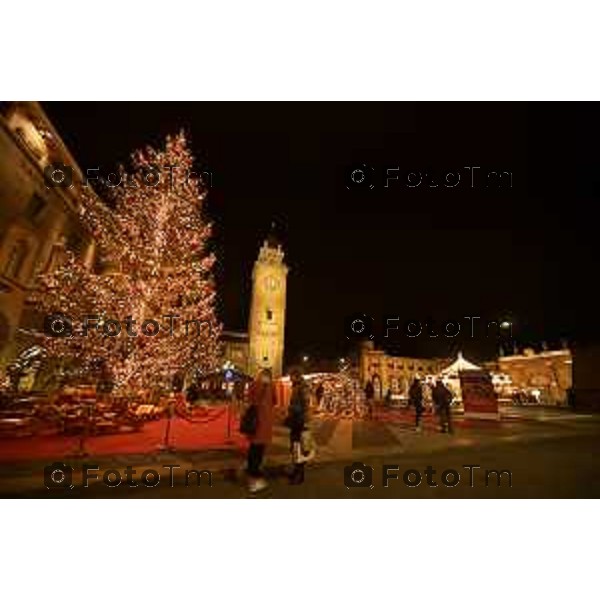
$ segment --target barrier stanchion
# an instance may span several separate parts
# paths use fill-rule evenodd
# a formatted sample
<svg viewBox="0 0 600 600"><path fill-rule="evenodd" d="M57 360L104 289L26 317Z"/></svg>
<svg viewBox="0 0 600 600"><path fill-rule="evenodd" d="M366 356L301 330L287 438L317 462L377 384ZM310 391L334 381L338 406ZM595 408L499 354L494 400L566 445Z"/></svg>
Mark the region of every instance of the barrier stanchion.
<svg viewBox="0 0 600 600"><path fill-rule="evenodd" d="M230 397L229 400L227 408L227 439L228 441L231 437L231 433L232 401L232 397Z"/></svg>
<svg viewBox="0 0 600 600"><path fill-rule="evenodd" d="M170 399L167 408L167 422L165 430L165 434L163 439L163 443L159 447L159 451L174 452L176 449L174 445L175 444L171 444L170 438L172 423L175 411L175 403L174 399Z"/></svg>
<svg viewBox="0 0 600 600"><path fill-rule="evenodd" d="M231 396L227 405L226 426L226 437L225 444L229 446L234 444L232 437L232 432L233 410L233 397Z"/></svg>
<svg viewBox="0 0 600 600"><path fill-rule="evenodd" d="M89 436L93 414L93 406L90 404L85 406L85 413L84 425L79 436L79 444L77 449L72 456L75 458L83 458L89 456L89 453L86 448L85 445L86 440Z"/></svg>

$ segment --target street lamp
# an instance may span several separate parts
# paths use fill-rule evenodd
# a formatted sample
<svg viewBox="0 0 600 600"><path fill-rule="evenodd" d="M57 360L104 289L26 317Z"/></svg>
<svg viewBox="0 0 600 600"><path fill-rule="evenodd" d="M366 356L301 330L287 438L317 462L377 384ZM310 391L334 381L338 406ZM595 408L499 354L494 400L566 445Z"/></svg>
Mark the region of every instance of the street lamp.
<svg viewBox="0 0 600 600"><path fill-rule="evenodd" d="M303 362L306 362L304 363L308 362L309 358L309 356L308 355L304 355L303 358Z"/></svg>
<svg viewBox="0 0 600 600"><path fill-rule="evenodd" d="M507 319L505 319L500 322L499 327L500 332L501 332L506 336L507 336L512 339L512 330L513 322Z"/></svg>

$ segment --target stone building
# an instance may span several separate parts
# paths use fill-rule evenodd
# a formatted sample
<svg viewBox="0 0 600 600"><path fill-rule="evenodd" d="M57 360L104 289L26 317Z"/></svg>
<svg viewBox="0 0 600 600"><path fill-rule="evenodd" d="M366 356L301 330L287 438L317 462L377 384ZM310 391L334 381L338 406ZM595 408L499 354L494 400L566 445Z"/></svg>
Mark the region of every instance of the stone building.
<svg viewBox="0 0 600 600"><path fill-rule="evenodd" d="M382 397L390 388L393 393L406 395L412 381L416 375L423 377L436 374L449 363L449 359L431 358L421 358L399 357L386 354L383 350L376 350L372 341L365 341L361 346L359 362L359 369L360 379L363 386L370 380L374 383L376 397Z"/></svg>
<svg viewBox="0 0 600 600"><path fill-rule="evenodd" d="M230 362L239 370L253 376L262 368L270 368L275 378L281 377L283 370L285 330L287 267L283 261L284 255L281 245L273 236L269 236L260 248L259 255L254 265L252 276L252 292L248 333L225 331L222 336L224 360Z"/></svg>
<svg viewBox="0 0 600 600"><path fill-rule="evenodd" d="M25 309L25 302L37 274L51 267L61 245L65 244L80 255L90 264L94 259L94 242L78 220L79 201L76 192L83 180L81 171L38 102L5 102L0 105L0 369L32 343L20 330L28 326L33 316ZM72 187L54 186L46 175L55 164L65 165L72 178Z"/></svg>
<svg viewBox="0 0 600 600"><path fill-rule="evenodd" d="M527 348L520 354L499 357L497 363L498 370L509 375L512 381L512 385L518 388L532 389L540 389L542 402L550 404L561 405L567 404L567 391L572 385L573 360L570 349L550 350L537 353L532 349Z"/></svg>

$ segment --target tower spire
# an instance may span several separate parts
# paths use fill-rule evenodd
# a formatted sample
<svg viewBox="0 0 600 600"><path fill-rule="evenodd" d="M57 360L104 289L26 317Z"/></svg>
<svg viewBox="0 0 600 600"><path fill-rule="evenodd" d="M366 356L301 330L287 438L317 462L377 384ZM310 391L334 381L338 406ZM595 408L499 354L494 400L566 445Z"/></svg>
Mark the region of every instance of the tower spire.
<svg viewBox="0 0 600 600"><path fill-rule="evenodd" d="M277 230L276 221L272 220L270 225L270 229L265 241L267 246L271 248L277 248L282 245L278 235L277 234Z"/></svg>

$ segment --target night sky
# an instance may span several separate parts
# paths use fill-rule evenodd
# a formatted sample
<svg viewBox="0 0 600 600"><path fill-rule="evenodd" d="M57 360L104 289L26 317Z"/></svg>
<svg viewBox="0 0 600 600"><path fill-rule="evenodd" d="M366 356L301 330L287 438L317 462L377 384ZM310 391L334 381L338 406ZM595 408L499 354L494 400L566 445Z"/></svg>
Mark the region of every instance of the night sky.
<svg viewBox="0 0 600 600"><path fill-rule="evenodd" d="M476 326L473 340L466 316L510 320L519 349L525 345L559 347L561 339L598 338L594 280L598 271L597 205L600 200L600 112L594 104L529 103L44 103L44 108L83 170L95 167L108 174L135 149L182 129L189 133L199 166L212 172L212 185L205 208L214 225L214 249L218 257L219 310L226 329L247 329L251 269L259 248L274 220L291 269L288 278L286 349L288 362L303 354L338 357L353 346L345 339L344 317L359 311L374 316L377 332L384 316L399 316L401 328L407 320L430 321L436 334L446 320L458 320L463 328L456 338L419 336L411 339L401 332L381 343L394 353L417 356L446 356L461 349L474 361L494 357L499 342ZM485 187L487 171L511 171L513 188ZM363 163L369 176L362 185L351 185L350 172ZM399 179L384 189L386 168L400 167ZM454 187L444 187L445 173L460 173L460 182ZM407 172L421 172L421 185L410 188L406 184L418 181Z"/></svg>

